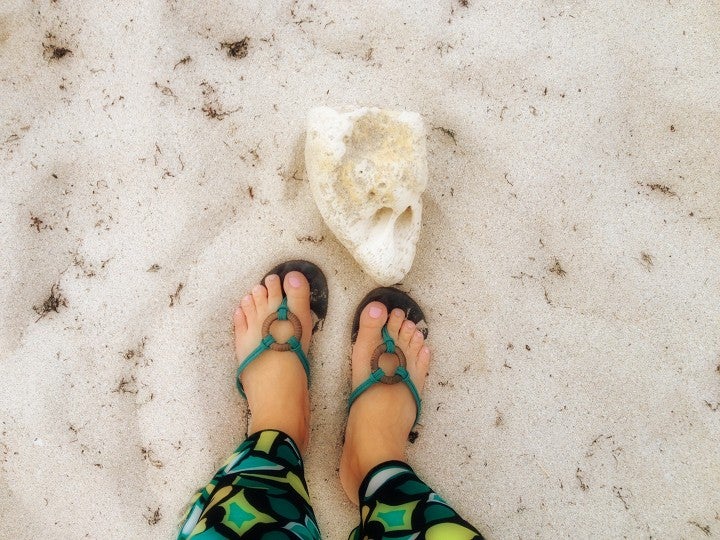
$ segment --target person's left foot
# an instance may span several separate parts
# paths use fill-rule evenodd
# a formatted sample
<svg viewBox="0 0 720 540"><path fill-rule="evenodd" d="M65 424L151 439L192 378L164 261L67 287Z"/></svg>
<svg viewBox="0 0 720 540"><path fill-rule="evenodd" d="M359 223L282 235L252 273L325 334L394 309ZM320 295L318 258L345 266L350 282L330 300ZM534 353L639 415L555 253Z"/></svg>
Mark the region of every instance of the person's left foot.
<svg viewBox="0 0 720 540"><path fill-rule="evenodd" d="M261 430L272 429L282 431L291 437L304 454L307 447L309 435L309 399L307 378L301 362L292 351L282 352L268 350L247 366L240 376L252 415L248 432L249 436ZM282 301L283 295L279 277L273 274L266 277L263 285L256 285L252 290L252 294L244 297L234 313L235 345L237 358L240 363L258 346L262 338L262 325L266 318L277 310ZM289 310L299 318L303 329L301 342L303 351L307 354L313 326L310 305L310 289L308 281L302 273L293 270L287 274L283 283ZM271 328L271 332L278 342L285 342L292 334L292 325L286 321L276 321Z"/></svg>

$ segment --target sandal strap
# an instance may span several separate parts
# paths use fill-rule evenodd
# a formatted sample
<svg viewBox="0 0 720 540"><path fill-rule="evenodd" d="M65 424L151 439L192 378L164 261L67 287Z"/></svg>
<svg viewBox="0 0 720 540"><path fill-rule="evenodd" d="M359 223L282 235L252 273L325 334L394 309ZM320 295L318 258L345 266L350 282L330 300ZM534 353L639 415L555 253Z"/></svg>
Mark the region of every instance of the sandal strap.
<svg viewBox="0 0 720 540"><path fill-rule="evenodd" d="M379 367L371 372L370 376L351 392L348 398L348 410L360 395L375 384L382 383L386 375L383 368ZM417 424L419 419L422 408L422 401L419 393L406 368L401 365L396 368L395 373L401 379L396 382L403 382L410 391L415 401L416 407L416 411L415 424ZM388 353L395 354L395 343L388 333L386 325L382 327L382 337ZM386 384L395 384L393 383L383 383Z"/></svg>
<svg viewBox="0 0 720 540"><path fill-rule="evenodd" d="M243 361L236 370L236 386L240 394L246 399L246 395L242 386L240 378L243 371L264 352L270 349L272 345L277 343L274 337L268 333L261 341L261 342ZM308 380L308 385L310 382L310 368L309 361L303 350L299 339L294 335L288 339L286 343L291 351L295 353L303 367ZM287 308L287 298L285 297L276 311L278 320L288 320L288 315L293 313Z"/></svg>
<svg viewBox="0 0 720 540"><path fill-rule="evenodd" d="M385 344L386 350L387 353L394 354L395 352L395 343L389 334L388 330L386 325L384 325L381 332L384 344Z"/></svg>

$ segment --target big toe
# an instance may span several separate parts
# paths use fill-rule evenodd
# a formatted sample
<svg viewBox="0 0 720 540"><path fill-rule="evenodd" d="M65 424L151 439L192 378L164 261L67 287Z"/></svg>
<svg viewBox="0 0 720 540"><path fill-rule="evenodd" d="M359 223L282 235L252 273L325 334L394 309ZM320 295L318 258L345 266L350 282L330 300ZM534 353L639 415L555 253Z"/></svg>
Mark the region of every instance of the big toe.
<svg viewBox="0 0 720 540"><path fill-rule="evenodd" d="M291 271L286 275L283 283L285 292L288 299L288 306L295 312L302 313L310 311L310 288L308 280L301 272L295 271Z"/></svg>
<svg viewBox="0 0 720 540"><path fill-rule="evenodd" d="M362 311L360 317L357 341L364 341L370 338L374 338L377 342L377 330L381 328L387 322L388 315L386 306L379 302L373 301L368 304Z"/></svg>
<svg viewBox="0 0 720 540"><path fill-rule="evenodd" d="M280 279L277 274L271 274L265 277L264 281L267 291L268 303L271 309L276 310L281 303L283 294Z"/></svg>
<svg viewBox="0 0 720 540"><path fill-rule="evenodd" d="M291 271L284 277L283 286L288 302L288 307L292 313L298 316L303 326L303 336L304 346L309 340L310 334L312 330L312 320L310 304L310 286L308 280L301 272L295 271Z"/></svg>
<svg viewBox="0 0 720 540"><path fill-rule="evenodd" d="M387 307L380 302L374 301L365 306L361 313L359 321L358 333L353 347L352 362L352 371L353 387L356 386L369 375L371 368L368 360L381 340L381 329L388 319Z"/></svg>

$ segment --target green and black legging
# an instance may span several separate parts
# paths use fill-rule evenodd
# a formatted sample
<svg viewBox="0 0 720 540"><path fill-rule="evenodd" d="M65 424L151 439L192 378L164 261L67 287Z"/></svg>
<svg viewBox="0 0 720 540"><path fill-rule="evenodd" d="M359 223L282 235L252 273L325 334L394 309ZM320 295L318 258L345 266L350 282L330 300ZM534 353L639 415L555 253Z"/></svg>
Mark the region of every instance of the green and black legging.
<svg viewBox="0 0 720 540"><path fill-rule="evenodd" d="M308 494L301 455L292 439L280 431L265 430L254 434L242 443L215 475L209 484L195 495L180 532L178 539L209 540L240 537L271 540L292 539L319 539L320 534ZM403 462L391 461L379 465L369 472L360 487L360 525L351 532L349 540L374 539L463 540L482 539L480 533L462 518L437 494L418 478L411 468Z"/></svg>

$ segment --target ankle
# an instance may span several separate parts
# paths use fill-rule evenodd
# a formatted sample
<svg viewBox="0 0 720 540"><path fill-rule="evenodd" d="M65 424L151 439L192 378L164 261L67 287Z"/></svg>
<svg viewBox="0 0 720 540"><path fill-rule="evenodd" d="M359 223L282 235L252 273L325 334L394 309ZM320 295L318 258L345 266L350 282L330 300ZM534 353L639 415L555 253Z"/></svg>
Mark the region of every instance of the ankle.
<svg viewBox="0 0 720 540"><path fill-rule="evenodd" d="M248 433L249 436L261 431L270 430L282 432L292 439L302 454L306 452L308 441L308 423L305 421L293 421L273 419L258 419L252 418Z"/></svg>
<svg viewBox="0 0 720 540"><path fill-rule="evenodd" d="M348 437L352 440L346 440L346 448L351 449L351 464L360 482L366 476L368 472L378 465L388 461L405 461L405 441L398 441L396 433L391 434L383 433L382 429L356 429L349 429L348 433L355 434Z"/></svg>

